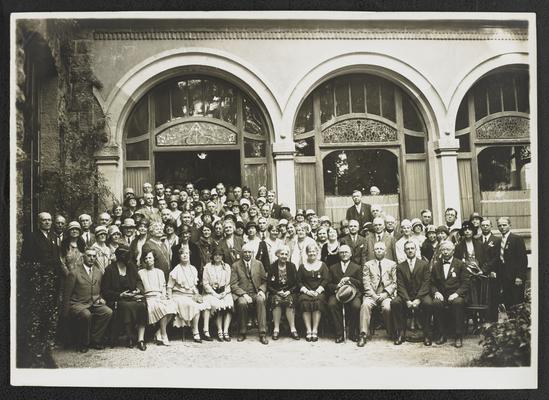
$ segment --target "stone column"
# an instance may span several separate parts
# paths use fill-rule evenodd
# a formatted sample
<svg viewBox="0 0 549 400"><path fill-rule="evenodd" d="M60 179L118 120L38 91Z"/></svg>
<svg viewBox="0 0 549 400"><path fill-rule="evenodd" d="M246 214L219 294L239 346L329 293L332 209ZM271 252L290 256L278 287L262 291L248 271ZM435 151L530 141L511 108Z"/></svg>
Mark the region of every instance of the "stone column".
<svg viewBox="0 0 549 400"><path fill-rule="evenodd" d="M117 200L122 201L123 179L122 169L120 164L119 147L116 145L107 145L95 154L97 168L99 173L101 173L105 179L107 184Z"/></svg>
<svg viewBox="0 0 549 400"><path fill-rule="evenodd" d="M273 143L273 157L275 162L277 193L277 201L290 207L292 214L296 211L295 171L294 161L295 147L294 142L283 142Z"/></svg>
<svg viewBox="0 0 549 400"><path fill-rule="evenodd" d="M438 171L439 177L439 181L442 187L442 204L439 204L437 208L441 211L442 220L437 223L444 224L444 210L449 207L456 209L458 213L458 223L461 213L460 190L459 180L457 158L457 151L459 148L459 140L454 138L443 138L434 142L434 148L437 160Z"/></svg>

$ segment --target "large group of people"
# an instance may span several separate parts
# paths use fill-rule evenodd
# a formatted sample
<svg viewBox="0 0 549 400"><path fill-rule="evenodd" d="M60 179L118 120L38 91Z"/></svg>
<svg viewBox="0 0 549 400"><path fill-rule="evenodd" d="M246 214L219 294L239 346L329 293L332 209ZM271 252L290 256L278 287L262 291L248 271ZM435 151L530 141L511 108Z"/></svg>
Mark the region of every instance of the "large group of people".
<svg viewBox="0 0 549 400"><path fill-rule="evenodd" d="M260 343L279 340L285 318L291 339L317 342L320 333L333 332L336 343L343 343L347 336L363 348L374 330L382 325L396 346L406 341L408 319L414 318L421 329L424 345L443 344L452 336L456 347L461 347L465 330L466 304L474 302L482 284L490 288L488 320L496 318L498 303L508 307L523 301L527 267L526 249L522 238L510 232L511 220L501 216L496 222L500 235L495 236L491 220L476 213L457 227L457 211L451 207L446 210L443 225L435 227L431 210L423 209L415 219L401 219L398 230L396 218L384 212L381 205L364 203L360 190L354 192L344 221L332 221L311 209L291 211L289 207L275 202L276 193L262 186L255 197L247 187L226 187L221 182L214 188L197 190L191 182L183 186L165 186L158 181L154 186L145 182L142 196L137 197L133 188L125 188L123 202L93 218L84 213L68 223L64 215L38 214L38 229L25 236L21 255L28 293L25 297L28 335L40 344L34 346L35 366L52 365L51 352L58 321L67 327L80 352L105 348L106 341L115 346L123 337L127 345L145 351L151 341L168 347L175 328L190 327L193 342L213 341L228 342L235 334L239 342L246 340L250 327L257 326Z"/></svg>

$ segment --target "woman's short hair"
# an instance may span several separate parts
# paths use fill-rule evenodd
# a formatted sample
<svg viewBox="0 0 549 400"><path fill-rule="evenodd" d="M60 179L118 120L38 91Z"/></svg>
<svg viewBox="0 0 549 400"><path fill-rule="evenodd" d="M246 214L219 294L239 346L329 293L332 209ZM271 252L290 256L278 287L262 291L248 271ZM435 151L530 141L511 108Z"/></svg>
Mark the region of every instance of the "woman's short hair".
<svg viewBox="0 0 549 400"><path fill-rule="evenodd" d="M222 255L220 256L224 257L224 254L222 250L219 246L215 246L211 253L211 260L213 261L215 255Z"/></svg>
<svg viewBox="0 0 549 400"><path fill-rule="evenodd" d="M120 261L126 264L127 264L130 258L129 246L121 245L115 250L115 254L117 261Z"/></svg>
<svg viewBox="0 0 549 400"><path fill-rule="evenodd" d="M278 231L278 225L274 224L269 224L267 227L267 231L270 232L274 229L277 229Z"/></svg>
<svg viewBox="0 0 549 400"><path fill-rule="evenodd" d="M290 250L289 246L285 245L282 245L278 247L275 252L275 254L278 258L280 252L283 251L287 251L289 255L290 251Z"/></svg>
<svg viewBox="0 0 549 400"><path fill-rule="evenodd" d="M150 249L147 251L142 252L141 259L141 264L144 265L144 261L147 255L151 253L152 253L153 257L156 263L157 257L157 255L155 251L156 250Z"/></svg>
<svg viewBox="0 0 549 400"><path fill-rule="evenodd" d="M206 224L202 225L199 229L199 231L202 235L203 233L204 228L206 228L210 230L211 231L213 231L213 229L212 225Z"/></svg>
<svg viewBox="0 0 549 400"><path fill-rule="evenodd" d="M151 223L148 229L149 234L152 234L155 230L161 228L159 229L163 230L163 224L159 222L154 222L152 223Z"/></svg>
<svg viewBox="0 0 549 400"><path fill-rule="evenodd" d="M319 250L319 248L317 244L315 243L309 243L305 248L305 249L307 253L312 250L314 249L315 250L318 252Z"/></svg>

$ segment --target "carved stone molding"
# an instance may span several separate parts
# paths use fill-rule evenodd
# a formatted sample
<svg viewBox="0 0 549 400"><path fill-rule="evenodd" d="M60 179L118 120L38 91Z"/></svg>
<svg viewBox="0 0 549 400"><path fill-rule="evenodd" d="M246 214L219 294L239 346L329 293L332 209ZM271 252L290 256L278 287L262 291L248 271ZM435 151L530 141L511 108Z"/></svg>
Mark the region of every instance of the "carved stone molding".
<svg viewBox="0 0 549 400"><path fill-rule="evenodd" d="M163 131L156 136L156 146L172 146L207 145L224 145L237 143L237 134L234 132L220 125L204 122L190 122L172 126Z"/></svg>
<svg viewBox="0 0 549 400"><path fill-rule="evenodd" d="M368 142L383 142L398 141L397 131L390 126L375 120L367 119L349 119L337 123L324 130L322 133L324 143L345 143Z"/></svg>
<svg viewBox="0 0 549 400"><path fill-rule="evenodd" d="M529 137L530 131L529 119L515 116L507 116L501 117L489 121L476 128L476 134L478 139L508 139L525 138Z"/></svg>
<svg viewBox="0 0 549 400"><path fill-rule="evenodd" d="M406 30L401 31L377 29L334 30L312 29L278 30L206 30L202 31L194 30L183 31L185 30L132 31L128 30L118 31L94 31L93 36L95 40L487 40L510 41L528 41L528 32L524 29L498 29L482 28L477 30L450 30L446 31L426 29Z"/></svg>

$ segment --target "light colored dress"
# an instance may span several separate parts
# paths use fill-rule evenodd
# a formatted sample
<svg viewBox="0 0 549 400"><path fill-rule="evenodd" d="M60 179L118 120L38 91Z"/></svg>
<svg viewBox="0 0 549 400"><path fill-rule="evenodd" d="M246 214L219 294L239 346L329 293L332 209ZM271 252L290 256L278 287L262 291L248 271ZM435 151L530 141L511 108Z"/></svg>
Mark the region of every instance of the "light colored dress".
<svg viewBox="0 0 549 400"><path fill-rule="evenodd" d="M66 255L61 258L61 262L64 268L66 268L66 272L69 272L73 270L77 267L82 264L83 260L83 255L77 247L69 244L69 247Z"/></svg>
<svg viewBox="0 0 549 400"><path fill-rule="evenodd" d="M153 324L157 322L166 315L176 313L176 305L172 300L168 300L166 296L166 284L163 270L156 268L150 270L146 269L142 269L138 271L143 287L143 292L146 297L148 313L148 323Z"/></svg>
<svg viewBox="0 0 549 400"><path fill-rule="evenodd" d="M228 264L216 265L209 263L205 265L202 280L205 293L205 300L211 307L212 314L219 310L233 309L234 303L231 293L230 283L231 275L231 269ZM214 296L214 293L225 293L224 297L220 298Z"/></svg>
<svg viewBox="0 0 549 400"><path fill-rule="evenodd" d="M96 242L91 246L96 250L97 256L96 260L96 264L100 269L102 274L104 273L105 269L113 260L113 259L110 247L106 245L101 246Z"/></svg>
<svg viewBox="0 0 549 400"><path fill-rule="evenodd" d="M168 289L171 289L172 295L172 299L176 307L176 315L173 326L178 327L192 326L192 321L195 316L199 314L202 310L209 309L210 305L205 300L201 303L197 302L194 297L199 294L197 286L198 282L198 271L194 266L190 265L183 266L179 264L169 273L168 285Z"/></svg>
<svg viewBox="0 0 549 400"><path fill-rule="evenodd" d="M301 243L297 240L297 235L295 242L292 252L290 256L290 260L294 265L299 266L303 265L307 259L306 247L310 244L316 245L316 241L307 235Z"/></svg>

